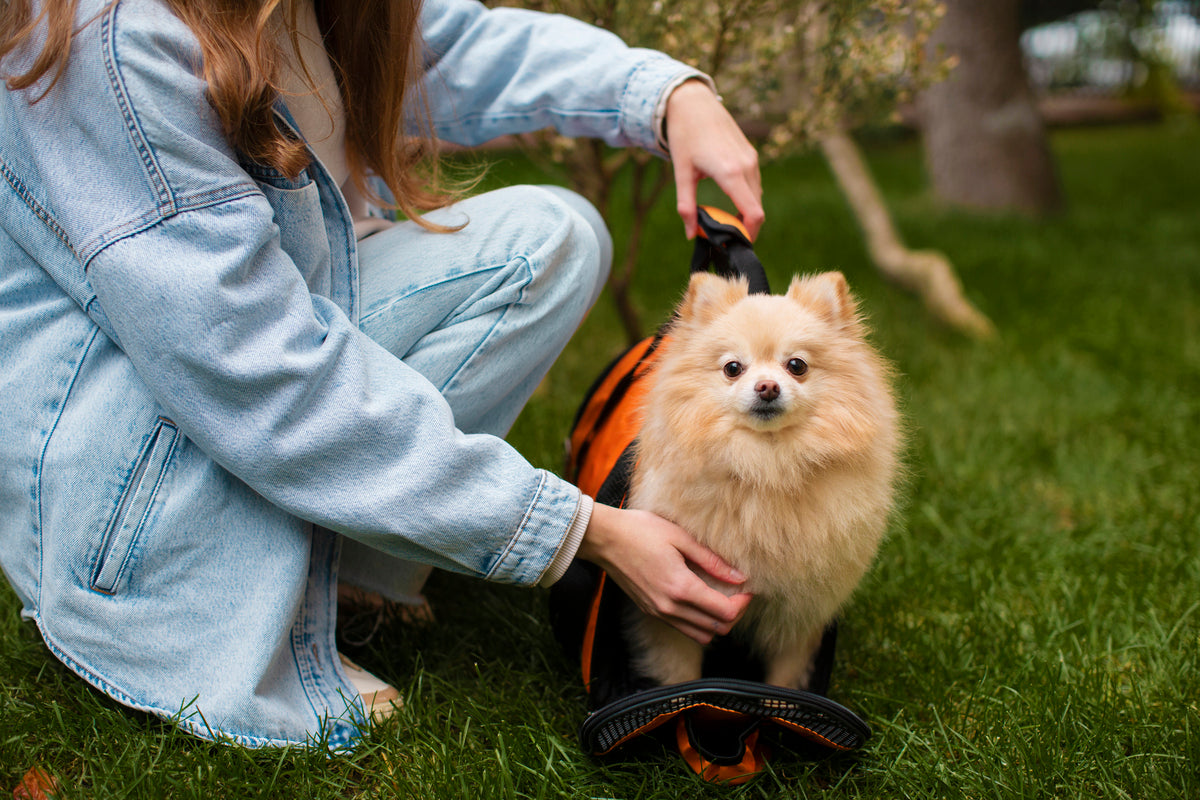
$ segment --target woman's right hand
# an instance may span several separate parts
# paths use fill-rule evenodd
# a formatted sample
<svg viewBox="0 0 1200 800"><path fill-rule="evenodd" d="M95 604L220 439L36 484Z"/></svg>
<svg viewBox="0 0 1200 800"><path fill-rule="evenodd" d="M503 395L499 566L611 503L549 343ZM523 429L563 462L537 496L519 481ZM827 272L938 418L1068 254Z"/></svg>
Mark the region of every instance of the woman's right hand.
<svg viewBox="0 0 1200 800"><path fill-rule="evenodd" d="M696 201L697 187L702 179L710 176L735 205L752 241L756 238L765 216L762 204L761 176L757 153L737 123L708 85L699 80L688 80L673 90L667 101L666 122L668 145L676 182L677 210L684 222L687 238L692 239L698 232Z"/></svg>
<svg viewBox="0 0 1200 800"><path fill-rule="evenodd" d="M727 634L750 602L751 595L738 590L746 578L680 527L650 512L612 507L597 503L576 556L597 564L609 574L641 610L670 624L699 643L706 644L716 636ZM730 590L726 594L710 585L694 571L699 570L711 576L711 582Z"/></svg>

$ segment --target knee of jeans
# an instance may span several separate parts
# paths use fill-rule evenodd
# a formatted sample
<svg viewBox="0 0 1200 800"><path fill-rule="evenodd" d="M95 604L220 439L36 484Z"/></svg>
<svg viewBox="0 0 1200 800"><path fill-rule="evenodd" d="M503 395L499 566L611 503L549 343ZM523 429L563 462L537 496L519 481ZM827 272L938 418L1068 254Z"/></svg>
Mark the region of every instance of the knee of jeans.
<svg viewBox="0 0 1200 800"><path fill-rule="evenodd" d="M539 218L550 223L549 231L536 225L537 234L548 238L539 245L554 249L553 257L541 259L541 269L552 269L553 275L542 276L563 287L563 291L556 293L561 301L571 305L579 305L580 317L595 303L606 282L611 266L613 248L610 234L601 216L591 203L575 192L556 186L523 186L513 188L518 195L513 197L532 218Z"/></svg>
<svg viewBox="0 0 1200 800"><path fill-rule="evenodd" d="M611 235L603 218L598 210L591 202L581 195L563 187L551 185L537 187L548 191L563 202L580 216L591 227L600 250L600 262L597 277L598 287L602 287L606 281L610 272L613 258L613 244Z"/></svg>

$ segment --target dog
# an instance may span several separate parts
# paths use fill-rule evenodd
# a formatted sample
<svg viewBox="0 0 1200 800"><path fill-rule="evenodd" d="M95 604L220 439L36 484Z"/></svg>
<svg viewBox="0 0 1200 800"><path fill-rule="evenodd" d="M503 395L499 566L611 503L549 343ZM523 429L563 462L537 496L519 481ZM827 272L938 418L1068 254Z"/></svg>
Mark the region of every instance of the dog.
<svg viewBox="0 0 1200 800"><path fill-rule="evenodd" d="M766 683L805 690L824 631L849 598L873 562L890 518L899 466L900 430L889 365L867 342L865 325L841 272L794 277L785 295L749 294L745 279L731 280L706 273L695 273L667 330L643 406L627 505L673 520L749 578L742 589L755 595L733 632L747 639L765 667ZM636 671L664 685L701 678L704 647L667 624L631 607L624 624Z"/></svg>

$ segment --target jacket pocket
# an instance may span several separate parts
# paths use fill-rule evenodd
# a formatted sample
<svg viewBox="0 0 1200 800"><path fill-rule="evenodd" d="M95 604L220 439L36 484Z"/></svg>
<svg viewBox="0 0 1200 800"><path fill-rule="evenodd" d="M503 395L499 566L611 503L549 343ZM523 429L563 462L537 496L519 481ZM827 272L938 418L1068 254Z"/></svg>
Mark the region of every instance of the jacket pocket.
<svg viewBox="0 0 1200 800"><path fill-rule="evenodd" d="M164 417L159 417L158 423L137 462L129 482L106 529L91 577L91 589L106 594L114 594L127 570L132 555L168 466L178 438L178 430L174 423Z"/></svg>

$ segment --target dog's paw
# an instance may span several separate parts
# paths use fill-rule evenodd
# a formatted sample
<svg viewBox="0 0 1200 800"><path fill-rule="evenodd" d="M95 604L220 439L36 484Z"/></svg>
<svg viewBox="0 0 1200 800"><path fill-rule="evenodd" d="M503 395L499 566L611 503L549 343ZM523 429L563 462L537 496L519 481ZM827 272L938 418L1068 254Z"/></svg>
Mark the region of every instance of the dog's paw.
<svg viewBox="0 0 1200 800"><path fill-rule="evenodd" d="M703 646L685 636L672 627L657 620L645 618L634 626L634 636L631 645L635 670L640 674L653 680L661 685L672 685L700 678L703 658Z"/></svg>
<svg viewBox="0 0 1200 800"><path fill-rule="evenodd" d="M823 631L819 630L789 647L777 650L774 655L767 659L766 683L792 689L807 690L814 671L814 660L823 637Z"/></svg>

